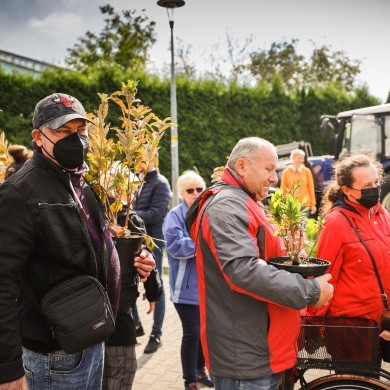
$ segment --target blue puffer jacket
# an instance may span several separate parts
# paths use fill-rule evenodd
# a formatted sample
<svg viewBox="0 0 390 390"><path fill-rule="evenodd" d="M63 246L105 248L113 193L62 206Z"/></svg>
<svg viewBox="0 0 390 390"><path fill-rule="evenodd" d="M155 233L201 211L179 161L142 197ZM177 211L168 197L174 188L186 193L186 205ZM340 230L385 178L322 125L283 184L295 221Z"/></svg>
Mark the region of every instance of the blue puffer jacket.
<svg viewBox="0 0 390 390"><path fill-rule="evenodd" d="M198 294L198 281L195 260L195 245L189 235L185 225L185 216L188 209L187 204L183 201L180 205L172 209L166 217L163 227L163 231L166 244L169 266L170 298L174 303L199 305Z"/></svg>
<svg viewBox="0 0 390 390"><path fill-rule="evenodd" d="M164 176L160 174L158 170L154 170L145 175L145 181L141 189L140 194L135 201L133 205L133 208L137 215L144 221L147 233L149 235L155 239L159 240L163 240L162 226L166 214L167 216L170 197L170 186L168 181ZM164 246L163 241L156 241L157 246L160 248Z"/></svg>

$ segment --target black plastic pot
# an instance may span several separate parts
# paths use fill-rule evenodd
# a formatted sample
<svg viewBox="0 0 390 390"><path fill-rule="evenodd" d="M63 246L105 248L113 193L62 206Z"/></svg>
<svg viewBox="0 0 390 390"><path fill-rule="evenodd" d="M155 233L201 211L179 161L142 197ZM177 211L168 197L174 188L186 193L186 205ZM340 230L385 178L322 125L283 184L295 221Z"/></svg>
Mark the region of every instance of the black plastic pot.
<svg viewBox="0 0 390 390"><path fill-rule="evenodd" d="M121 269L121 273L132 273L136 274L138 272L134 266L134 257L139 255L143 241L143 237L136 237L124 238L115 238L114 242L119 256Z"/></svg>
<svg viewBox="0 0 390 390"><path fill-rule="evenodd" d="M303 263L296 265L287 264L288 261L292 262L288 256L283 256L279 257L273 257L268 260L268 264L272 265L279 269L282 269L291 273L297 273L306 278L316 277L324 274L327 270L329 268L330 262L326 260L315 258L309 258Z"/></svg>

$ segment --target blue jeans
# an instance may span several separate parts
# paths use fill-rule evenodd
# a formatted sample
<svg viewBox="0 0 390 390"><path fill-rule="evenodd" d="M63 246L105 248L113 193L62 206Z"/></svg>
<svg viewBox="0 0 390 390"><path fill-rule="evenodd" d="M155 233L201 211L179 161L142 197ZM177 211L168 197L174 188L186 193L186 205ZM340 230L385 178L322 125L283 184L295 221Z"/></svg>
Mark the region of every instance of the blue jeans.
<svg viewBox="0 0 390 390"><path fill-rule="evenodd" d="M206 366L200 341L200 320L199 307L198 305L178 304L175 303L174 305L182 323L183 333L181 347L181 359L183 375L183 379L185 380L185 385L196 382L196 370L202 370Z"/></svg>
<svg viewBox="0 0 390 390"><path fill-rule="evenodd" d="M39 353L23 348L23 362L29 390L72 390L76 389L81 390L97 390L101 389L103 372L104 358L104 343L100 343L83 351L73 354L68 354L63 351L57 351L50 353Z"/></svg>
<svg viewBox="0 0 390 390"><path fill-rule="evenodd" d="M215 390L277 390L279 385L279 380L281 376L281 373L271 375L271 376L248 380L242 380L220 377L216 376L211 373L210 375L214 383Z"/></svg>
<svg viewBox="0 0 390 390"><path fill-rule="evenodd" d="M153 313L153 324L151 332L153 334L160 336L162 335L162 327L165 314L165 293L164 288L159 301L155 302L155 309ZM155 248L152 252L154 256L156 263L156 267L161 277L163 273L163 265L162 267L163 259L163 253L164 247L159 244L159 248ZM133 315L136 326L141 325L141 320L138 313L136 304L135 309ZM163 288L163 281L161 279L162 284Z"/></svg>

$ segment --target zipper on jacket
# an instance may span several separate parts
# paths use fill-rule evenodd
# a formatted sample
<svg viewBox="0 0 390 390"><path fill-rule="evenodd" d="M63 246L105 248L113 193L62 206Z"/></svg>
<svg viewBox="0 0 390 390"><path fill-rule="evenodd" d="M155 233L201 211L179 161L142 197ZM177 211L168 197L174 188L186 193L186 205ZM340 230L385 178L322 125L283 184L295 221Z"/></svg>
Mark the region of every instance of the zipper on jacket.
<svg viewBox="0 0 390 390"><path fill-rule="evenodd" d="M77 208L76 204L71 204L67 203L69 204L61 203L38 203L38 206L43 206L45 205L50 207L57 206L62 206L72 208Z"/></svg>

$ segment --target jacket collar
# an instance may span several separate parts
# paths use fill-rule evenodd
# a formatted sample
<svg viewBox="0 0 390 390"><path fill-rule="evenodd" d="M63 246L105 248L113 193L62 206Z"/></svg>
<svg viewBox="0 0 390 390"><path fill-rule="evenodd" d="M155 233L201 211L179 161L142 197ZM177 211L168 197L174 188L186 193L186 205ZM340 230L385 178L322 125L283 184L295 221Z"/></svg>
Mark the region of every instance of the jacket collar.
<svg viewBox="0 0 390 390"><path fill-rule="evenodd" d="M376 205L369 209L359 204L354 204L346 199L345 197L341 197L334 203L331 209L332 210L335 208L339 208L350 211L351 212L357 215L362 216L366 214L366 212L369 217L371 213L378 213L380 214L384 212L382 207L379 202Z"/></svg>
<svg viewBox="0 0 390 390"><path fill-rule="evenodd" d="M296 173L300 173L302 172L304 168L304 164L302 164L298 167L297 167L293 164L291 164L287 166L287 169L291 170L291 171Z"/></svg>
<svg viewBox="0 0 390 390"><path fill-rule="evenodd" d="M144 178L146 182L149 178L149 181L152 177L153 178L157 176L159 171L157 170L159 169L156 169L152 171L146 173L145 178Z"/></svg>
<svg viewBox="0 0 390 390"><path fill-rule="evenodd" d="M336 207L343 209L348 210L358 215L362 215L361 214L355 207L354 208L351 204L347 203L344 197L341 197L334 203L331 209L335 208Z"/></svg>
<svg viewBox="0 0 390 390"><path fill-rule="evenodd" d="M223 172L221 178L225 183L232 185L241 189L248 195L253 199L256 200L256 195L249 190L245 185L238 175L233 170L228 167L226 167Z"/></svg>
<svg viewBox="0 0 390 390"><path fill-rule="evenodd" d="M56 177L59 180L69 185L70 176L75 180L81 180L82 175L86 169L86 164L84 163L77 171L73 172L67 171L57 165L48 158L44 156L41 149L33 141L33 147L34 151L32 159L31 159L34 164L47 172L52 176Z"/></svg>

